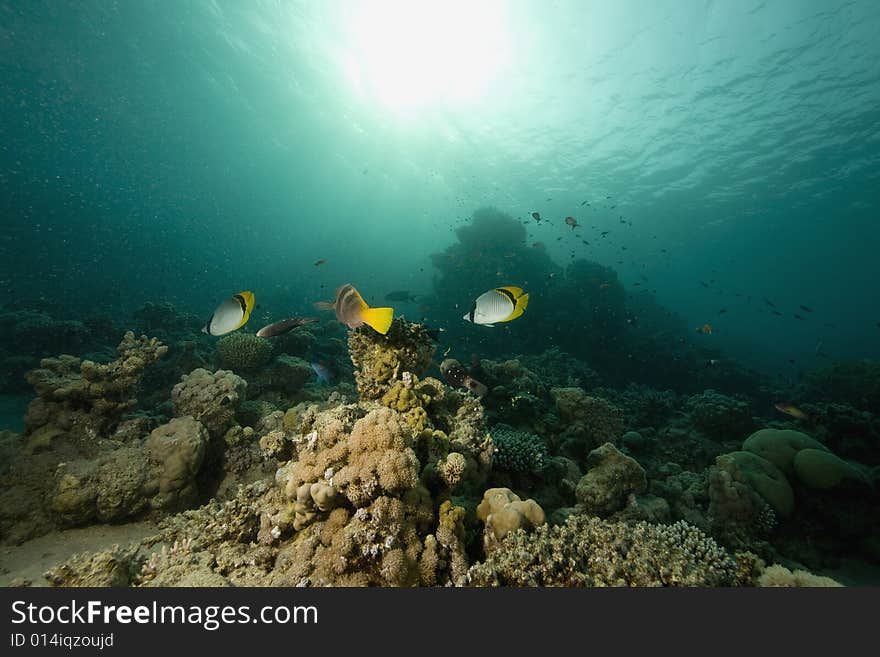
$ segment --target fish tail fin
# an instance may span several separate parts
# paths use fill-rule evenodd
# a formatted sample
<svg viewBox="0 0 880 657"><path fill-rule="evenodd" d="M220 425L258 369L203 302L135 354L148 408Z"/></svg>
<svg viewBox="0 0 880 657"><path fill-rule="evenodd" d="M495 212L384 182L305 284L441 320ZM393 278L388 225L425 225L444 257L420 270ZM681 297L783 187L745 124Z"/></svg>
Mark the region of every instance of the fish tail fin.
<svg viewBox="0 0 880 657"><path fill-rule="evenodd" d="M315 308L322 310L335 310L335 304L331 302L319 301L313 304Z"/></svg>
<svg viewBox="0 0 880 657"><path fill-rule="evenodd" d="M391 325L393 318L393 308L389 307L378 308L366 307L361 311L361 318L364 322L383 335L387 333Z"/></svg>
<svg viewBox="0 0 880 657"><path fill-rule="evenodd" d="M514 310L511 314L505 321L510 321L522 315L526 309L528 305L529 299L529 294L527 293L518 297L516 301Z"/></svg>
<svg viewBox="0 0 880 657"><path fill-rule="evenodd" d="M247 323L254 308L255 304L255 296L253 292L249 291L243 291L236 295L242 307L242 318L237 328L240 328Z"/></svg>

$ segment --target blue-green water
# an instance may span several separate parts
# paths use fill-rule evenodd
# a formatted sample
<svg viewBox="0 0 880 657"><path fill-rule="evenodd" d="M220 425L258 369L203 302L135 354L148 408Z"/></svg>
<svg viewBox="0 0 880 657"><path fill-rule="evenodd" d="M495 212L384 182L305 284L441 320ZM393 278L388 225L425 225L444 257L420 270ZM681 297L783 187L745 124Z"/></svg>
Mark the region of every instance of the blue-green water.
<svg viewBox="0 0 880 657"><path fill-rule="evenodd" d="M556 226L529 226L530 238L541 239L563 264L570 247L561 217L576 213L592 246L574 243L575 251L616 269L626 284L647 275L659 301L697 325L713 320L716 345L774 372L789 358L812 362L817 340L835 357L878 357L880 311L871 285L877 278L880 79L876 32L880 11L874 2L597 3L491 3L475 33L458 26L437 40L448 58L485 32L506 50L504 62L474 97L461 102L438 97L402 110L352 86L344 62L365 57L352 34L358 14L348 3L194 2L182 7L145 3L4 3L2 10L2 212L5 220L0 274L5 301L46 302L72 317L97 306L124 313L148 300L167 299L205 316L229 291L254 287L265 305L301 310L349 279L375 295L393 289L428 290L432 278L427 256L452 241L454 223L485 204L524 218L535 209L556 220ZM393 44L407 27L387 24L377 39ZM816 309L808 323L792 318L800 303ZM782 318L765 313L764 296L785 307ZM395 58L420 57L406 41ZM594 205L611 195L615 210Z"/></svg>
<svg viewBox="0 0 880 657"><path fill-rule="evenodd" d="M849 404L862 423L830 446L869 469L878 465L877 450L858 441L879 434L880 370L870 368L880 357L880 214L880 4L869 0L681 1L292 2L196 0L192 2L45 2L0 2L0 427L20 431L31 388L22 377L44 357L66 353L108 361L125 328L198 343L203 363L216 342L195 332L222 300L241 290L254 290L258 303L246 332L282 317L320 314L312 305L352 282L372 305L394 305L396 313L445 330L432 367L451 354L480 374L479 359L523 357L530 368L547 376L543 405L568 355L527 361L554 347L593 369L610 390L641 383L689 396L710 388L748 400L757 426L794 420L773 410L772 402ZM505 326L479 327L460 319L479 294L498 285L521 285L532 297L526 314ZM186 369L176 361L165 378L146 379L137 411L167 419L170 387ZM341 327L332 325L302 357L346 366ZM174 311L151 324L139 308L166 301ZM480 211L500 222L468 232ZM385 294L403 289L416 300L388 303ZM836 435L824 415L817 429L828 442ZM810 375L835 365L837 374Z"/></svg>

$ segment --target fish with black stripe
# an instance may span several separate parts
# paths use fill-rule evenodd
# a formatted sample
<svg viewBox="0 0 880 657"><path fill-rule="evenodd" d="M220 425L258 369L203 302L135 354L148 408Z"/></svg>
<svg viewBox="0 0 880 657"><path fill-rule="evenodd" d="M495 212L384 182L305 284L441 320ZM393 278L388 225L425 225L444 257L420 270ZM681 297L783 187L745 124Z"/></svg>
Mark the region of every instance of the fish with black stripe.
<svg viewBox="0 0 880 657"><path fill-rule="evenodd" d="M245 325L249 319L255 305L255 297L252 291L243 291L228 298L219 305L204 326L202 332L215 336L221 336L239 329Z"/></svg>
<svg viewBox="0 0 880 657"><path fill-rule="evenodd" d="M492 327L495 323L511 321L522 315L528 306L529 294L524 292L521 288L513 286L496 287L484 293L476 299L470 311L463 316L464 320L477 324Z"/></svg>

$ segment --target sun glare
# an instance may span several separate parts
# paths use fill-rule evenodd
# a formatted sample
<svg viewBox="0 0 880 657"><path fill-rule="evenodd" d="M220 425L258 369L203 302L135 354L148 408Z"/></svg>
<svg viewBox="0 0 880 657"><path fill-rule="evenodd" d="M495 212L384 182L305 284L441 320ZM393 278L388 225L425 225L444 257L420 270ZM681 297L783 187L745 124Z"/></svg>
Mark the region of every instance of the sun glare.
<svg viewBox="0 0 880 657"><path fill-rule="evenodd" d="M364 4L351 14L348 28L351 38L346 66L349 79L360 93L394 109L404 110L436 105L455 106L478 100L501 70L508 56L507 36L501 3L493 0L381 0Z"/></svg>

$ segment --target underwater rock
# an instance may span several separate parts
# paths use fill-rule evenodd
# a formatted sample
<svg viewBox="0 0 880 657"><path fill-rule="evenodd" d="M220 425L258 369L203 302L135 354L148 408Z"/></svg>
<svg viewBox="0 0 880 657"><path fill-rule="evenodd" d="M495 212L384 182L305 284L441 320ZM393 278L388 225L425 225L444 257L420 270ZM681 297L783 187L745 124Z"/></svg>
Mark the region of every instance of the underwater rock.
<svg viewBox="0 0 880 657"><path fill-rule="evenodd" d="M94 459L77 459L60 464L55 473L56 485L49 502L50 508L62 525L83 525L94 521L103 522L119 521L148 509L176 509L192 501L197 493L195 479L204 455L207 433L202 425L190 417L176 418L166 424L156 428L144 442L101 453Z"/></svg>
<svg viewBox="0 0 880 657"><path fill-rule="evenodd" d="M532 499L522 500L508 488L492 488L485 491L482 500L476 509L477 518L484 523L484 548L487 554L493 550L507 535L520 529L531 530L546 523L546 517L542 508Z"/></svg>
<svg viewBox="0 0 880 657"><path fill-rule="evenodd" d="M478 586L729 586L735 582L737 563L728 553L700 530L682 521L671 525L613 522L576 514L569 516L563 525L541 526L529 533L517 532L509 534L483 561L471 567L468 573L468 583Z"/></svg>
<svg viewBox="0 0 880 657"><path fill-rule="evenodd" d="M245 333L240 331L225 336L219 339L216 347L218 357L222 366L237 372L245 372L258 370L268 363L271 357L273 349L271 341L253 334Z"/></svg>
<svg viewBox="0 0 880 657"><path fill-rule="evenodd" d="M430 364L436 345L423 325L411 323L401 318L395 318L386 334L382 335L365 326L350 331L348 339L351 360L355 367L355 376L358 392L362 400L378 400L388 391L395 381L403 380L406 375L422 377Z"/></svg>
<svg viewBox="0 0 880 657"><path fill-rule="evenodd" d="M95 553L83 553L75 554L63 563L53 567L43 575L52 587L124 587L130 585L135 569L135 560L138 549L137 545L123 548L115 543L110 549Z"/></svg>
<svg viewBox="0 0 880 657"><path fill-rule="evenodd" d="M134 394L144 370L166 354L168 348L157 340L143 336L136 338L130 330L117 347L118 359L105 364L101 364L67 355L43 359L38 368L27 373L27 381L33 386L39 397L30 403L25 419L26 433L31 434L44 425L51 424L76 439L91 441L107 436L115 427L124 413L135 405Z"/></svg>
<svg viewBox="0 0 880 657"><path fill-rule="evenodd" d="M144 445L144 451L149 462L148 477L144 492L151 498L150 503L152 507L157 509L178 507L189 502L196 497L197 491L195 480L203 461L207 443L209 439L208 432L202 424L190 416L176 418L152 431Z"/></svg>
<svg viewBox="0 0 880 657"><path fill-rule="evenodd" d="M623 454L610 443L605 444L589 453L587 460L587 471L577 484L576 495L579 504L585 513L605 517L622 509L630 496L644 492L647 487L645 471L634 459Z"/></svg>
<svg viewBox="0 0 880 657"><path fill-rule="evenodd" d="M247 382L229 370L219 370L213 373L200 368L182 377L180 382L173 387L171 397L175 416L191 416L205 426L212 437L221 437L234 421L238 404L244 398Z"/></svg>

